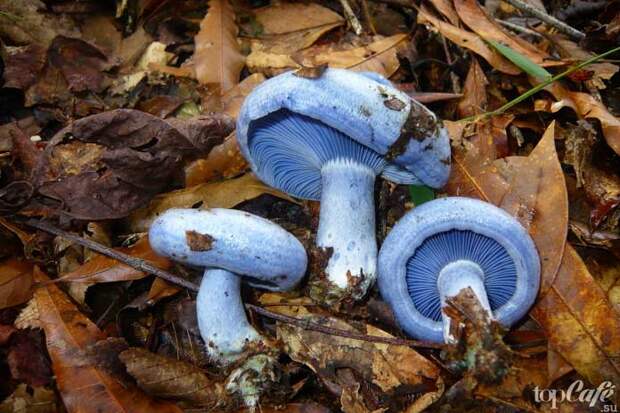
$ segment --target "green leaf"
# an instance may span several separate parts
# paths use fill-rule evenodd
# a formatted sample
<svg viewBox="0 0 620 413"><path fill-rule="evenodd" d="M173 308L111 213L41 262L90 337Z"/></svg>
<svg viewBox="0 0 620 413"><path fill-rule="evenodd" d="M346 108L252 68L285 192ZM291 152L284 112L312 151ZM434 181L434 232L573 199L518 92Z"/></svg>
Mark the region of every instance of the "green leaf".
<svg viewBox="0 0 620 413"><path fill-rule="evenodd" d="M505 45L493 40L485 40L501 54L529 75L533 76L542 80L546 80L552 77L551 73L525 56Z"/></svg>
<svg viewBox="0 0 620 413"><path fill-rule="evenodd" d="M410 185L409 188L410 197L415 206L418 206L426 202L433 200L435 197L434 191L430 188L426 186L422 185Z"/></svg>

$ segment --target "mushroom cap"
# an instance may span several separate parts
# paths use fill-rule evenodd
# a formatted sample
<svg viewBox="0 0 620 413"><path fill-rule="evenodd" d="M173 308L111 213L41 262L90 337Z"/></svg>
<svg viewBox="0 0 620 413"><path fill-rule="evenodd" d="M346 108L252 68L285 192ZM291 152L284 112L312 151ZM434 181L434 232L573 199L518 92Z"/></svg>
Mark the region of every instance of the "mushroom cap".
<svg viewBox="0 0 620 413"><path fill-rule="evenodd" d="M307 257L304 247L294 236L279 226L265 219L243 211L214 208L206 210L186 209L170 209L155 220L149 231L149 242L156 252L173 260L194 266L224 269L247 278L248 284L270 290L287 290L293 288L303 277L306 271Z"/></svg>
<svg viewBox="0 0 620 413"><path fill-rule="evenodd" d="M540 265L538 253L530 236L515 218L496 206L479 200L459 197L450 197L435 200L417 207L404 216L393 228L386 238L380 250L378 262L378 283L382 297L390 304L401 327L412 336L443 343L443 326L441 316L441 305L437 282L438 273L448 264L462 259L477 263L484 272L484 283L488 299L497 321L506 326L512 325L525 315L535 300L540 282Z"/></svg>
<svg viewBox="0 0 620 413"><path fill-rule="evenodd" d="M257 164L250 142L257 130L256 122L263 120L262 126L271 120L269 115L274 115L278 121L284 116L299 115L297 122L310 132L329 135L338 134L351 139L362 147L370 149L390 162L383 171L384 178L405 183L421 182L432 187L440 187L447 181L450 168L450 145L447 133L433 113L425 107L391 85L388 80L375 73L359 73L341 69L327 69L320 77L312 79L298 76L291 71L274 77L262 83L247 97L241 109L237 122L237 138L241 151L253 169L262 179L263 165ZM320 174L316 164L307 173ZM320 185L320 180L315 179L316 185ZM305 120L317 120L313 124Z"/></svg>

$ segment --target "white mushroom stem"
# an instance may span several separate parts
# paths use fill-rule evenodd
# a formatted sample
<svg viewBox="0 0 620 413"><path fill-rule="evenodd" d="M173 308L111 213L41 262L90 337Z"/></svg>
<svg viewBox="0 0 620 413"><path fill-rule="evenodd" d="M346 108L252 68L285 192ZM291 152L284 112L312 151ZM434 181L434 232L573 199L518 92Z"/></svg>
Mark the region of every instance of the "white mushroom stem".
<svg viewBox="0 0 620 413"><path fill-rule="evenodd" d="M441 301L442 308L447 306L447 300L458 295L463 289L470 288L475 295L483 309L487 311L490 319L493 319L492 311L488 299L484 283L484 273L481 267L472 261L464 260L459 260L446 265L441 271L437 279L437 284ZM444 339L445 343L453 343L457 340L451 333L451 326L452 320L442 311Z"/></svg>
<svg viewBox="0 0 620 413"><path fill-rule="evenodd" d="M334 249L325 271L329 280L341 289L351 289L351 296L356 299L363 297L376 278L377 247L375 233L374 187L375 173L373 169L354 161L337 159L326 163L321 169L322 181L321 208L316 242L319 247Z"/></svg>
<svg viewBox="0 0 620 413"><path fill-rule="evenodd" d="M212 358L222 364L228 364L236 360L243 355L248 344L260 342L263 338L252 326L248 321L240 295L241 280L239 276L226 270L218 269L207 269L204 273L196 301L198 324L201 335L205 342L207 351Z"/></svg>

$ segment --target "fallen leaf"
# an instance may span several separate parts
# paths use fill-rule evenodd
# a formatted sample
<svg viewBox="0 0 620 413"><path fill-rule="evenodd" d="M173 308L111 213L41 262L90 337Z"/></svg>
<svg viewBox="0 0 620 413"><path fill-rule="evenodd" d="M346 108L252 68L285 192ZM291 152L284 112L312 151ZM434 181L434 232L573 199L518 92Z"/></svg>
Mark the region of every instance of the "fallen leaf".
<svg viewBox="0 0 620 413"><path fill-rule="evenodd" d="M48 385L52 383L52 374L49 360L46 353L40 331L26 330L20 330L12 335L6 358L13 379L27 384L33 387L39 387Z"/></svg>
<svg viewBox="0 0 620 413"><path fill-rule="evenodd" d="M33 299L34 304L37 308L38 320L45 333L47 346L58 388L68 413L91 412L94 405L99 412L151 412L156 413L160 412L181 413L180 409L171 404L153 400L129 383L123 383L115 376L102 367L88 351L90 347L94 346L105 337L95 324L85 317L56 285L48 283L36 290ZM35 269L35 279L39 282L49 281L48 277L39 270Z"/></svg>
<svg viewBox="0 0 620 413"><path fill-rule="evenodd" d="M565 107L571 108L581 117L589 119L593 118L600 121L602 130L608 145L614 150L616 154L620 155L620 119L612 115L603 104L590 95L582 92L573 92L568 90L558 82L554 82L545 89L551 93L558 102L553 103L550 109L554 113Z"/></svg>
<svg viewBox="0 0 620 413"><path fill-rule="evenodd" d="M175 180L182 181L182 166L184 158L191 158L207 153L230 131L232 122L221 117L203 118L195 120L174 120L174 127L166 121L140 111L120 109L80 119L56 134L46 148L44 158L38 166L34 179L40 194L61 201L65 212L76 219L95 220L122 218L151 199L154 195L170 186ZM75 139L67 141L68 134Z"/></svg>
<svg viewBox="0 0 620 413"><path fill-rule="evenodd" d="M84 283L90 285L100 283L126 281L144 278L147 274L114 259L106 256L98 254L84 264L70 272L62 275L58 280L70 282ZM156 254L151 248L147 237L142 237L137 243L128 248L118 248L117 250L134 258L146 261L150 264L165 270L171 267L171 261Z"/></svg>
<svg viewBox="0 0 620 413"><path fill-rule="evenodd" d="M595 386L606 380L616 383L620 382L620 315L608 300L605 293L594 280L580 257L571 246L567 244L557 276L548 293L540 299L530 313L544 329L551 346L581 374Z"/></svg>
<svg viewBox="0 0 620 413"><path fill-rule="evenodd" d="M492 66L496 69L504 73L512 75L518 75L521 71L517 67L492 49L477 35L440 20L432 15L426 7L422 6L418 14L417 21L421 24L430 24L438 31L448 39L460 46L470 50L482 57Z"/></svg>
<svg viewBox="0 0 620 413"><path fill-rule="evenodd" d="M155 397L178 400L193 406L201 406L209 411L216 407L224 409L227 396L223 384L213 381L200 369L189 363L155 354L141 348L131 348L120 353L119 358L126 365L128 373L133 376L144 391Z"/></svg>
<svg viewBox="0 0 620 413"><path fill-rule="evenodd" d="M340 21L293 32L267 36L262 37L251 41L252 52L264 52L275 55L288 55L311 46L324 34L344 24Z"/></svg>
<svg viewBox="0 0 620 413"><path fill-rule="evenodd" d="M227 91L239 82L239 75L244 63L244 59L240 52L236 37L238 32L235 22L235 16L228 0L210 0L208 13L200 25L200 31L195 38L195 47L194 60L196 77L201 84L215 84L219 86L222 93Z"/></svg>
<svg viewBox="0 0 620 413"><path fill-rule="evenodd" d="M486 87L490 84L478 62L475 58L472 58L470 66L463 88L463 95L458 104L458 114L460 118L471 117L469 116L478 115L485 112L487 108L487 98Z"/></svg>
<svg viewBox="0 0 620 413"><path fill-rule="evenodd" d="M238 175L243 172L248 168L248 164L241 153L237 142L235 132L226 138L223 143L215 147L209 154L207 158L200 159L193 162L188 165L185 170L185 179L187 187L191 187L209 182L215 179L227 179Z"/></svg>
<svg viewBox="0 0 620 413"><path fill-rule="evenodd" d="M271 407L267 406L261 405L261 413L332 413L332 410L318 404L312 403L292 403L284 406ZM236 412L237 413L254 413L252 409L243 409Z"/></svg>
<svg viewBox="0 0 620 413"><path fill-rule="evenodd" d="M76 27L72 19L65 15L52 13L40 13L39 10L44 10L46 6L41 0L22 0L18 1L10 0L0 0L0 32L3 38L7 38L12 40L14 44L23 44L36 43L46 48L58 34L69 36L79 36L79 31Z"/></svg>
<svg viewBox="0 0 620 413"><path fill-rule="evenodd" d="M544 295L553 283L561 261L566 238L568 223L568 201L563 172L556 153L554 140L555 128L553 122L548 128L536 147L527 158L515 156L497 160L481 159L476 146L468 149L457 148L454 152L452 174L447 185L447 192L451 195L468 196L481 199L504 208L518 219L528 229L538 249L541 260L541 283L540 296Z"/></svg>
<svg viewBox="0 0 620 413"><path fill-rule="evenodd" d="M129 218L130 229L134 232L145 232L150 226L153 220L162 213L171 208L190 208L199 206L201 208L231 208L243 202L257 197L263 194L268 194L295 202L287 195L262 183L253 174L246 174L238 178L211 183L202 184L187 188L159 195L146 207L135 211Z"/></svg>
<svg viewBox="0 0 620 413"><path fill-rule="evenodd" d="M6 56L3 56L5 68L3 76L5 82L3 87L10 87L25 90L37 82L37 75L44 67L46 59L46 50L35 43L21 47L6 47Z"/></svg>
<svg viewBox="0 0 620 413"><path fill-rule="evenodd" d="M409 347L375 343L334 336L314 331L306 330L293 325L277 323L277 336L284 344L285 351L293 360L305 364L324 380L350 388L341 395L342 410L346 412L366 411L360 409L369 402L355 393L356 382L350 383L347 371L353 371L355 376L375 385L380 391L373 402L376 406L372 409L393 407L400 411L420 411L436 401L443 392L443 383L439 375L439 369L431 362ZM325 326L342 330L357 331L351 325L340 319L310 313L303 307L283 307L273 306L269 310L294 315L305 320ZM364 325L362 333L375 336L393 337L387 333L370 325ZM422 395L413 402L407 400L407 388L417 388Z"/></svg>
<svg viewBox="0 0 620 413"><path fill-rule="evenodd" d="M286 3L282 2L271 6L255 10L254 13L256 20L262 27L261 36L266 35L288 33L300 31L336 23L342 24L343 18L337 13L316 3Z"/></svg>
<svg viewBox="0 0 620 413"><path fill-rule="evenodd" d="M40 387L32 388L21 382L10 396L5 399L0 405L0 413L16 413L20 412L29 413L56 413L61 411L57 401L55 391Z"/></svg>
<svg viewBox="0 0 620 413"><path fill-rule="evenodd" d="M565 65L565 62L554 60L545 52L539 49L532 44L504 30L501 26L488 16L480 5L476 0L454 0L455 9L460 18L464 23L484 40L492 40L509 47L519 53L525 56L538 65L547 67L552 66Z"/></svg>
<svg viewBox="0 0 620 413"><path fill-rule="evenodd" d="M442 15L446 17L451 24L457 26L459 25L460 21L459 17L454 8L454 4L453 4L452 0L431 0L430 2Z"/></svg>
<svg viewBox="0 0 620 413"><path fill-rule="evenodd" d="M32 297L32 288L33 280L32 276L33 266L30 262L16 258L10 258L0 263L0 309L11 307L25 303Z"/></svg>

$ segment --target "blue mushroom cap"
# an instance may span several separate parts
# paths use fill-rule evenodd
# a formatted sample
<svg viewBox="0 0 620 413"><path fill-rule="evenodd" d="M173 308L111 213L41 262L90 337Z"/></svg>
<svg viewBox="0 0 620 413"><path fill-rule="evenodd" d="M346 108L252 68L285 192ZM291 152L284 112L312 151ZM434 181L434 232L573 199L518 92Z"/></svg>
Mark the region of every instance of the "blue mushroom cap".
<svg viewBox="0 0 620 413"><path fill-rule="evenodd" d="M530 236L517 220L492 204L469 198L452 197L439 199L421 205L403 217L394 227L381 247L378 264L378 283L382 296L391 306L400 325L408 334L423 339L439 342L444 341L440 294L438 288L438 278L440 273L448 264L465 261L475 263L484 273L484 286L491 309L496 319L505 326L510 326L523 317L534 302L538 291L540 279L540 266L538 254Z"/></svg>
<svg viewBox="0 0 620 413"><path fill-rule="evenodd" d="M450 164L450 148L448 135L433 113L392 86L388 80L375 73L358 73L340 69L327 69L320 77L313 79L301 77L289 72L270 79L261 84L246 98L237 121L237 138L242 152L254 171L265 182L296 196L309 199L318 199L321 191L320 169L328 161L340 158L359 160L385 177L399 183L422 183L435 187L443 186L449 176Z"/></svg>
<svg viewBox="0 0 620 413"><path fill-rule="evenodd" d="M291 234L276 224L257 216L242 211L227 209L214 208L206 210L186 209L170 209L155 220L149 231L149 241L153 249L159 254L180 262L199 267L217 268L226 270L245 277L248 284L272 290L287 290L293 288L304 276L307 264L307 256L303 245Z"/></svg>

